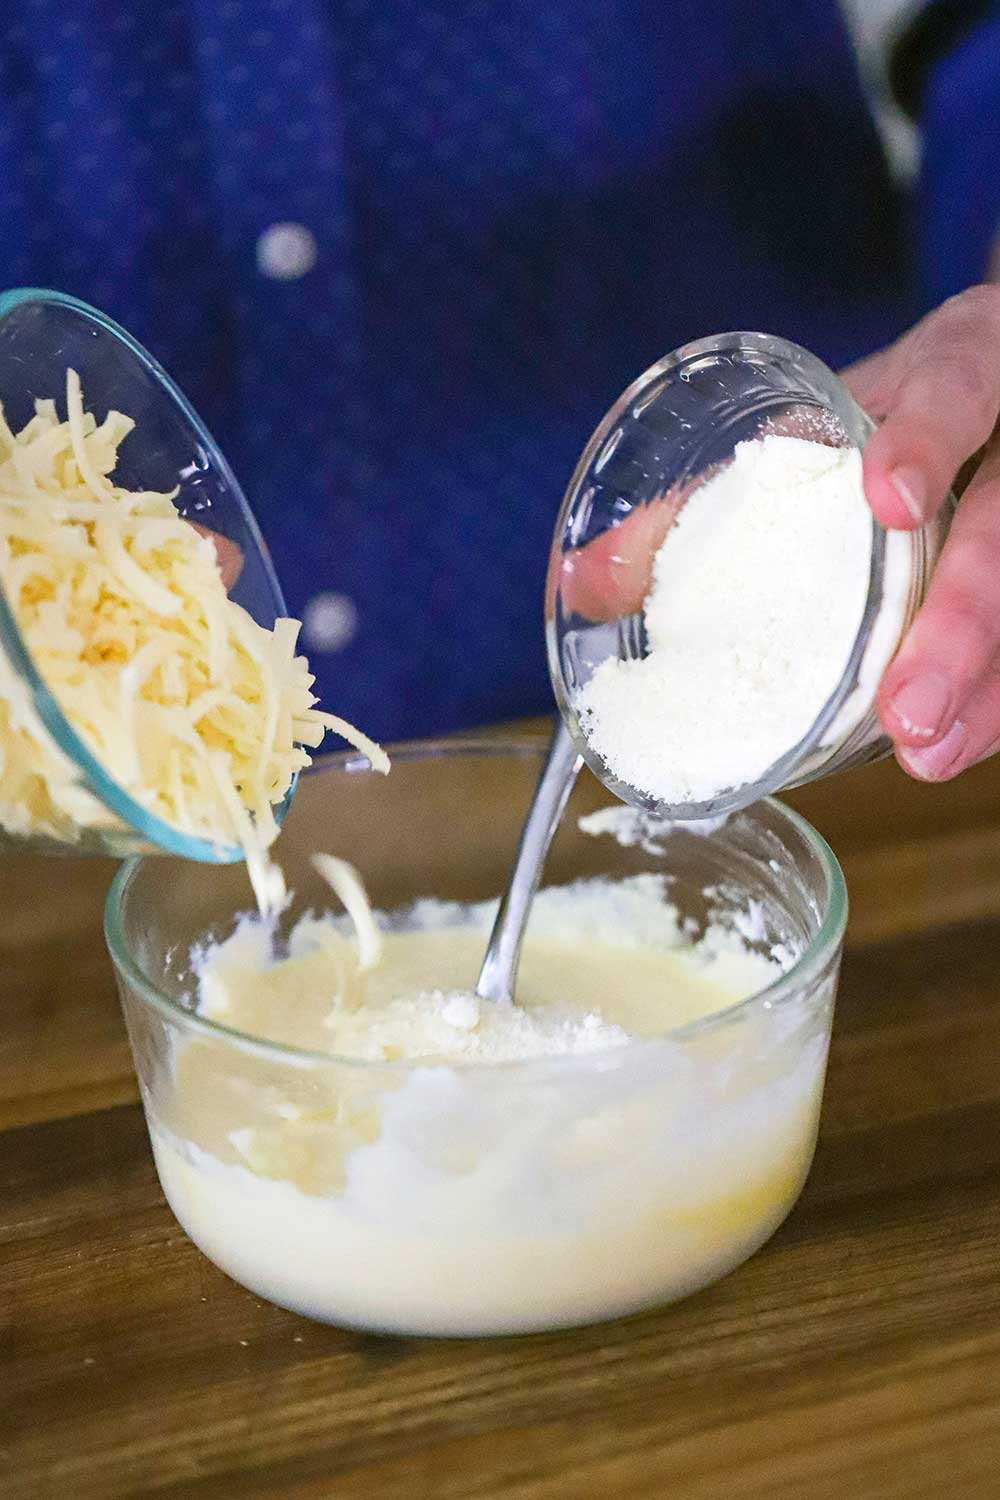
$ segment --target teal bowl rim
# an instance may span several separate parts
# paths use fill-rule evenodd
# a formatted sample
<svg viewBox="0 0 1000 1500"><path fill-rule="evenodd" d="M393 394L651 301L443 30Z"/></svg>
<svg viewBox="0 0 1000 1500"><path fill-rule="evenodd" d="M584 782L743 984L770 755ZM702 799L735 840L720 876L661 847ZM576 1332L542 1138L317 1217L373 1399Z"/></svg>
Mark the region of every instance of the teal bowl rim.
<svg viewBox="0 0 1000 1500"><path fill-rule="evenodd" d="M848 893L843 871L829 844L800 813L770 796L757 803L775 812L795 830L818 858L826 885L820 928L791 968L768 986L719 1011L647 1040L631 1042L628 1046L582 1054L500 1062L450 1062L446 1065L460 1070L606 1066L648 1045L683 1041L731 1023L756 1008L770 1009L810 988L838 956L848 919ZM227 1042L250 1054L305 1067L336 1065L404 1073L418 1067L432 1066L422 1059L376 1061L300 1048L256 1036L197 1015L160 991L134 960L121 928L120 913L129 885L148 856L134 856L122 865L112 881L104 907L104 938L118 977L167 1022L182 1026L207 1039ZM526 758L541 763L548 740L535 736L518 736L502 739L469 737L410 741L386 747L393 764L463 757ZM306 774L374 774L367 758L354 751L322 756ZM734 813L733 817L752 813L751 806Z"/></svg>
<svg viewBox="0 0 1000 1500"><path fill-rule="evenodd" d="M74 729L35 666L4 595L0 587L0 647L29 688L36 711L59 749L77 766L90 791L125 824L125 835L131 829L149 840L160 851L205 863L234 863L244 858L241 849L185 834L143 807L104 770L103 766ZM105 314L81 300L61 292L38 288L22 288L0 292L0 320L27 303L52 304L68 308L116 339L173 401L203 446L211 466L220 473L234 501L250 539L257 551L278 614L287 613L284 597L266 547L246 498L228 463L193 407L161 365L135 338ZM281 825L295 789L294 778L282 803L275 810L275 819Z"/></svg>

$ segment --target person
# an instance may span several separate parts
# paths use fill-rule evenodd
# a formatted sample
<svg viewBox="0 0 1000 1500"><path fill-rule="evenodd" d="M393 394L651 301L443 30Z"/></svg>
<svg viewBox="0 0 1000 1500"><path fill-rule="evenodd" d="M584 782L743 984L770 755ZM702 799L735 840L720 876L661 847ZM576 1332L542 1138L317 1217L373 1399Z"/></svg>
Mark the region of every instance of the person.
<svg viewBox="0 0 1000 1500"><path fill-rule="evenodd" d="M951 219L942 211L975 163L997 159L998 6L950 3L944 43L914 51L929 126L925 175L914 211L893 183L864 97L845 24L834 1L737 0L530 0L166 0L154 10L141 0L8 0L0 25L0 282L56 286L104 308L150 346L193 400L236 467L267 538L326 702L383 739L426 735L550 708L540 615L545 563L557 505L580 449L608 405L643 368L687 339L728 328L762 328L796 340L848 371L853 390L882 425L865 456L867 495L886 525L913 526L940 504L957 468L983 449L924 610L882 686L882 710L904 766L921 777L947 776L991 751L1000 737L1000 460L991 437L1000 407L1000 290L979 285L915 322L952 269L964 282L986 278L1000 214L993 169ZM977 126L954 137L954 115Z"/></svg>

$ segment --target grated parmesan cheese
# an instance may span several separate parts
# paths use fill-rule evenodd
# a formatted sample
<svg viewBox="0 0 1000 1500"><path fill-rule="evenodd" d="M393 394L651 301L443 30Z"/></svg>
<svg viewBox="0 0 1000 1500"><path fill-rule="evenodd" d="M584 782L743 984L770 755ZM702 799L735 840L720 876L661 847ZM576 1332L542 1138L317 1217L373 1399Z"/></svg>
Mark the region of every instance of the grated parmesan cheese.
<svg viewBox="0 0 1000 1500"><path fill-rule="evenodd" d="M67 421L60 420L53 400L36 401L35 415L19 433L11 432L0 405L0 585L32 659L65 716L111 777L142 807L186 835L243 848L260 907L271 911L285 899L282 877L264 854L278 833L273 810L329 730L367 754L375 770L388 771L388 759L378 746L339 717L318 711L307 661L295 653L300 622L283 618L269 631L227 596L213 540L180 517L172 494L127 491L111 481L120 445L135 425L126 415L110 411L101 425L85 410L79 378L71 369L67 376ZM84 830L120 826L115 816L80 782L80 772L48 735L23 680L0 650L0 827L17 837L39 835L75 844Z"/></svg>

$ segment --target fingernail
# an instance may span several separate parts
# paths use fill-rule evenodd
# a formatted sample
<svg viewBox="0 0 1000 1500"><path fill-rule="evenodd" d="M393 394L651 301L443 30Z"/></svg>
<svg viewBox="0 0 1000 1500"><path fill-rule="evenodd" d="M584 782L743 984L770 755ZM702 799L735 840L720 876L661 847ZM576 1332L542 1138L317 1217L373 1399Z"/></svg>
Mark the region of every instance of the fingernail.
<svg viewBox="0 0 1000 1500"><path fill-rule="evenodd" d="M921 525L924 521L924 504L926 497L926 487L922 475L918 470L908 467L902 467L893 470L890 477L893 485L914 521Z"/></svg>
<svg viewBox="0 0 1000 1500"><path fill-rule="evenodd" d="M952 694L949 682L939 673L927 673L913 677L904 683L890 699L890 708L906 733L923 738L931 738L944 727L950 707Z"/></svg>
<svg viewBox="0 0 1000 1500"><path fill-rule="evenodd" d="M920 749L900 748L897 753L907 768L920 778L932 781L940 779L948 774L959 760L966 746L968 735L966 727L960 720L956 720L944 738L935 745Z"/></svg>

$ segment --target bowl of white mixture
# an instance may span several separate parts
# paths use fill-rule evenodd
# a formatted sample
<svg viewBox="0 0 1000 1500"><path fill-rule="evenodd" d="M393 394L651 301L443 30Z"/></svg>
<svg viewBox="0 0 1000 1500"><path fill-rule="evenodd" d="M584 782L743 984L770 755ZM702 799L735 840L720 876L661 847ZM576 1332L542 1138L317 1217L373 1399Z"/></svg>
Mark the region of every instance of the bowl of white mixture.
<svg viewBox="0 0 1000 1500"><path fill-rule="evenodd" d="M136 857L120 870L105 917L161 1184L178 1221L210 1260L256 1294L319 1321L399 1334L455 1336L542 1331L617 1317L691 1294L737 1267L769 1238L799 1197L814 1150L846 912L844 878L827 844L795 813L770 800L735 815L712 833L684 831L616 803L584 772L556 837L528 929L513 1007L478 1001L471 991L544 752L538 741L397 746L389 781L376 778L362 756L337 756L303 779L279 849L292 899L278 919L252 915L245 871ZM329 849L363 871L374 918L342 879L343 910L313 859Z"/></svg>

